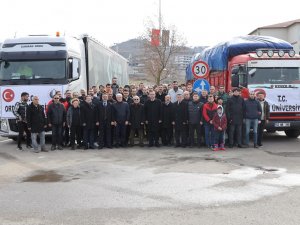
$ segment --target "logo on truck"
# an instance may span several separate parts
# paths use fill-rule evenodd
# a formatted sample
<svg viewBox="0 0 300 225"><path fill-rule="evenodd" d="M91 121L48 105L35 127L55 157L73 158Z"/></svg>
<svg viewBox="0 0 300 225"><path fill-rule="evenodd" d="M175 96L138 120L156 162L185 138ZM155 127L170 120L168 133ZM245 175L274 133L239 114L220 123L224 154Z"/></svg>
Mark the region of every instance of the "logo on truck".
<svg viewBox="0 0 300 225"><path fill-rule="evenodd" d="M7 102L10 102L14 100L15 95L14 91L10 89L7 89L3 91L2 96L3 100Z"/></svg>

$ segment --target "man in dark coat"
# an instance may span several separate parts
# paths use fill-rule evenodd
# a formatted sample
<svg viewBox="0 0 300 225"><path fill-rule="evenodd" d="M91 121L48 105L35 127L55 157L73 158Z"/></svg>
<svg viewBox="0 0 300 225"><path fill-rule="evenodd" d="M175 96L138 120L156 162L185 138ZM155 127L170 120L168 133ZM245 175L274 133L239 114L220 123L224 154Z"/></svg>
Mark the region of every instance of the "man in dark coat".
<svg viewBox="0 0 300 225"><path fill-rule="evenodd" d="M197 139L197 144L199 148L201 144L201 136L202 116L202 110L203 104L204 103L200 102L199 97L197 93L193 93L192 98L194 99L188 103L188 116L189 132L189 136L190 142L189 140L190 147L193 147L194 143L194 135L196 131Z"/></svg>
<svg viewBox="0 0 300 225"><path fill-rule="evenodd" d="M176 146L174 147L186 147L187 141L187 133L186 135L188 116L188 111L187 104L184 100L183 102L183 98L182 94L178 93L176 97L177 97L177 101L174 104L174 110L175 130L175 136Z"/></svg>
<svg viewBox="0 0 300 225"><path fill-rule="evenodd" d="M232 97L228 99L226 107L227 114L227 118L229 125L229 147L232 148L235 141L237 143L239 148L242 148L242 131L243 119L244 105L244 101L242 97L240 95L240 89L238 88L234 88L233 91L233 95Z"/></svg>
<svg viewBox="0 0 300 225"><path fill-rule="evenodd" d="M66 117L66 110L63 104L59 101L60 99L58 95L53 96L53 102L48 106L48 110L47 114L48 124L49 127L52 127L52 143L51 150L55 150L57 145L59 150L63 150L62 145L63 139L62 141L63 133L63 127L65 127Z"/></svg>
<svg viewBox="0 0 300 225"><path fill-rule="evenodd" d="M145 118L144 108L143 104L140 103L140 99L137 95L133 97L134 103L130 105L130 118L129 123L131 127L130 134L130 145L133 146L134 144L134 138L136 132L138 135L140 148L141 147L143 147L143 130Z"/></svg>
<svg viewBox="0 0 300 225"><path fill-rule="evenodd" d="M124 102L123 103L123 98L122 94L117 94L116 96L117 102L113 104L112 119L115 125L116 132L115 136L116 140L116 147L122 146L120 147L125 147L127 146L126 139L126 126L128 125L130 116L130 111L128 103Z"/></svg>
<svg viewBox="0 0 300 225"><path fill-rule="evenodd" d="M149 95L149 100L147 100L144 107L145 113L145 123L147 124L149 143L148 147L153 147L154 143L156 147L159 147L159 132L160 124L162 121L162 112L161 101L157 99L155 99L155 92L150 90Z"/></svg>
<svg viewBox="0 0 300 225"><path fill-rule="evenodd" d="M149 98L147 91L147 89L145 86L142 90L142 95L138 97L140 97L140 102L141 104L145 104L146 102Z"/></svg>
<svg viewBox="0 0 300 225"><path fill-rule="evenodd" d="M162 133L161 131L162 139L162 144L165 146L169 146L172 144L173 134L173 127L175 123L174 118L174 105L171 101L171 96L166 94L164 103L162 105Z"/></svg>
<svg viewBox="0 0 300 225"><path fill-rule="evenodd" d="M111 133L112 121L112 103L108 101L108 95L105 91L102 95L102 100L97 106L97 120L99 123L99 149L102 149L103 147L112 148L112 137Z"/></svg>
<svg viewBox="0 0 300 225"><path fill-rule="evenodd" d="M44 109L39 103L39 99L36 95L32 98L32 102L28 107L26 112L27 126L31 133L32 144L35 152L37 153L39 152L38 150L37 135L39 135L40 141L41 151L43 151L47 152L45 144L45 129L47 126L47 121L45 115Z"/></svg>
<svg viewBox="0 0 300 225"><path fill-rule="evenodd" d="M89 148L92 149L94 149L95 148L94 143L95 125L100 125L98 124L97 123L97 114L96 107L92 102L92 97L89 95L87 95L84 102L81 105L81 121L83 128L83 132L84 148L85 150Z"/></svg>

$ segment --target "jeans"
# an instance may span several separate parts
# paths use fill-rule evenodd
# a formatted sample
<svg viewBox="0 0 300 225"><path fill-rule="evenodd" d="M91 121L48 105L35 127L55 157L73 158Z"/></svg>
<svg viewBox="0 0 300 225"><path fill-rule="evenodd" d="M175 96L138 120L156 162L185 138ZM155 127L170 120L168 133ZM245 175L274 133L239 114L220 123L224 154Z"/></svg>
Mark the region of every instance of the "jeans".
<svg viewBox="0 0 300 225"><path fill-rule="evenodd" d="M43 131L39 133L31 133L32 144L35 151L39 150L38 149L37 136L38 134L40 138L40 145L42 149L45 148L45 132Z"/></svg>
<svg viewBox="0 0 300 225"><path fill-rule="evenodd" d="M250 144L249 143L249 137L250 129L252 126L253 130L253 141L256 146L257 142L257 135L258 123L258 119L247 119L245 120L246 124L246 135L245 133L246 137L245 136L246 145Z"/></svg>
<svg viewBox="0 0 300 225"><path fill-rule="evenodd" d="M214 134L214 126L211 124L207 123L204 125L205 129L205 140L206 144L208 147L212 147L214 143L215 139Z"/></svg>

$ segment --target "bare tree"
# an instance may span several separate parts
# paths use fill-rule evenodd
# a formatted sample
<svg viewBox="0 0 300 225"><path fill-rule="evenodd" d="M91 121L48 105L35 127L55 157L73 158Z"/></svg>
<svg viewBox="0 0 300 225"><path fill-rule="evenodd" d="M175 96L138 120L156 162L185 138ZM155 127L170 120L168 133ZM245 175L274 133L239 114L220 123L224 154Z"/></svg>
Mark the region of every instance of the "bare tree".
<svg viewBox="0 0 300 225"><path fill-rule="evenodd" d="M174 61L174 56L178 53L183 49L185 45L185 41L181 35L178 32L174 26L168 28L162 24L162 29L159 36L159 44L154 46L151 42L153 25L150 21L150 25L146 26L146 34L142 37L144 41L144 56L142 60L144 65L144 71L146 75L151 76L156 84L160 84L164 80L173 76L176 72L176 67L173 65Z"/></svg>

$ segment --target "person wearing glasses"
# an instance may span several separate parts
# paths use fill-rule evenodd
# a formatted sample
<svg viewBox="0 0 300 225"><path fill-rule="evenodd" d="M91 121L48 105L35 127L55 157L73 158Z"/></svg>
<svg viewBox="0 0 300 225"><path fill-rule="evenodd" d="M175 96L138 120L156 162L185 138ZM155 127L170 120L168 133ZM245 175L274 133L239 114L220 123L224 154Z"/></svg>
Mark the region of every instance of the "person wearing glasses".
<svg viewBox="0 0 300 225"><path fill-rule="evenodd" d="M48 121L48 126L52 128L52 143L51 150L60 149L58 150L63 150L63 146L62 148L63 142L62 138L63 136L63 127L65 126L66 118L66 110L63 104L59 102L60 98L58 94L53 97L53 103L51 103L48 107L47 117Z"/></svg>
<svg viewBox="0 0 300 225"><path fill-rule="evenodd" d="M144 146L143 141L144 123L145 119L144 108L143 104L140 103L140 99L138 96L134 96L133 99L134 103L130 105L130 117L129 124L131 125L130 136L129 141L130 139L130 145L133 146L134 146L134 138L136 132L138 135L139 142L139 146L142 147Z"/></svg>
<svg viewBox="0 0 300 225"><path fill-rule="evenodd" d="M44 108L39 103L39 99L37 95L32 98L32 102L28 107L26 112L26 116L28 129L31 133L31 138L34 151L34 152L38 153L39 152L37 140L37 136L39 136L40 140L41 151L47 152L48 150L46 149L45 142L45 129L47 126L47 121L45 115Z"/></svg>

